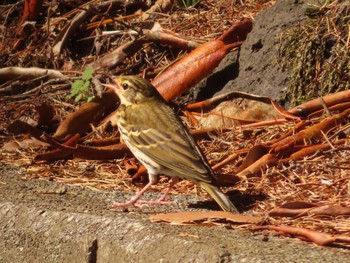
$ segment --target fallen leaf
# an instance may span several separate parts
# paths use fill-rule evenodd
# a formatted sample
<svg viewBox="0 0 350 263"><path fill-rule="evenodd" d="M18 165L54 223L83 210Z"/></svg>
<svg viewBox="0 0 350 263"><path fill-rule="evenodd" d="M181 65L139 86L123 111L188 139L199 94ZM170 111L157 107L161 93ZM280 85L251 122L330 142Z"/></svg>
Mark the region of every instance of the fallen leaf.
<svg viewBox="0 0 350 263"><path fill-rule="evenodd" d="M216 225L224 220L224 221L237 224L257 224L264 220L260 217L251 216L238 214L234 214L229 212L221 211L205 211L201 212L184 212L161 214L149 217L152 222L163 222L175 225Z"/></svg>
<svg viewBox="0 0 350 263"><path fill-rule="evenodd" d="M18 150L18 149L32 147L45 146L49 145L47 143L41 142L34 138L29 138L22 140L10 141L4 144L2 148L3 151L8 152L14 152Z"/></svg>
<svg viewBox="0 0 350 263"><path fill-rule="evenodd" d="M309 241L321 246L334 246L338 245L344 248L350 248L348 244L350 244L350 237L346 235L336 235L334 236L330 234L304 228L294 227L282 225L283 226L266 225L268 226L259 226L254 229L257 230L272 230L276 231L281 235L288 236L292 235L300 239Z"/></svg>
<svg viewBox="0 0 350 263"><path fill-rule="evenodd" d="M339 216L350 216L350 207L346 207L337 205L328 205L320 206L322 205L306 202L290 202L292 203L287 203L281 206L282 207L277 207L273 209L268 214L273 217L292 217L301 216L316 215Z"/></svg>

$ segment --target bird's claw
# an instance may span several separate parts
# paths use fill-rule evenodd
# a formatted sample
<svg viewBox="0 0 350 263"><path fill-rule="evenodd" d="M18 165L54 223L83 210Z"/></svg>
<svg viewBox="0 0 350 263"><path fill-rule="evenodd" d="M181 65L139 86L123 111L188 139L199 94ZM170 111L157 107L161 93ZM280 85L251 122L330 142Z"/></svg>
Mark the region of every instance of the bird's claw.
<svg viewBox="0 0 350 263"><path fill-rule="evenodd" d="M121 203L117 203L117 202L112 204L112 208L119 207L126 207L133 206L137 206L136 203L137 202L133 202L127 201L129 202Z"/></svg>
<svg viewBox="0 0 350 263"><path fill-rule="evenodd" d="M175 202L169 201L158 200L156 201L144 201L140 200L137 204L141 205L141 207L145 205L173 205L174 203Z"/></svg>
<svg viewBox="0 0 350 263"><path fill-rule="evenodd" d="M175 203L171 201L156 200L158 201L145 201L141 200L137 202L135 201L130 200L130 201L123 203L113 203L112 206L113 208L118 207L127 207L132 206L140 208L147 206L154 205L172 205Z"/></svg>

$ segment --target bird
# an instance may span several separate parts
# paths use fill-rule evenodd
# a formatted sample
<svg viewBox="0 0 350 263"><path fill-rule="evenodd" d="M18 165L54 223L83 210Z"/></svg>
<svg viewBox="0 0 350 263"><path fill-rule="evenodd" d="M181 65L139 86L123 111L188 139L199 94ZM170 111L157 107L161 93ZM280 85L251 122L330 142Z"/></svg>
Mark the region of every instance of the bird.
<svg viewBox="0 0 350 263"><path fill-rule="evenodd" d="M169 204L165 201L167 195L180 178L194 182L198 184L218 203L222 210L230 212L238 213L237 209L223 192L218 187L213 172L200 148L191 136L179 117L175 112L167 103L154 86L149 82L141 77L134 75L126 75L122 76L114 77L113 84L104 84L104 86L112 89L118 96L120 100L120 104L116 112L116 122L122 139L133 154L146 168L149 175L149 183L128 201L123 203L114 203L112 207L122 207L135 206L139 207L145 204ZM166 175L171 177L171 181L169 187L161 198L156 201L143 201L139 200L143 193L147 191L152 185L157 183L158 175Z"/></svg>

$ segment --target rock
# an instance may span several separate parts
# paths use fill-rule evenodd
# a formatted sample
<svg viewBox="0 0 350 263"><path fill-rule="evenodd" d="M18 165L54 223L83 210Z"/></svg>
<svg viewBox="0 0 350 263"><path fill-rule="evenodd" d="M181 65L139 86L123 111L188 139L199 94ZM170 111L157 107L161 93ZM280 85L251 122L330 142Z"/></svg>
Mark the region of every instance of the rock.
<svg viewBox="0 0 350 263"><path fill-rule="evenodd" d="M235 90L242 91L257 95L268 96L276 100L280 99L283 92L287 85L287 79L291 72L282 71L281 66L277 62L279 39L279 35L286 29L296 26L307 17L304 14L306 8L318 2L314 0L277 0L276 4L258 14L254 22L253 29L242 46L240 52L232 52L226 56L219 66L209 78L199 84L201 90L197 92L196 99L201 100L206 97L209 97Z"/></svg>

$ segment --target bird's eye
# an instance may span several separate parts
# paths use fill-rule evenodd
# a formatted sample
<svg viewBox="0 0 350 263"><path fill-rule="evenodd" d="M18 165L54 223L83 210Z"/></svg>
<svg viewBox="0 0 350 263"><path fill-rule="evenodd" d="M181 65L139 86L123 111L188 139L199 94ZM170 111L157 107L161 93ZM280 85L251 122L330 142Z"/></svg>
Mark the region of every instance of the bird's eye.
<svg viewBox="0 0 350 263"><path fill-rule="evenodd" d="M121 86L123 90L125 90L129 87L127 83L123 83Z"/></svg>

